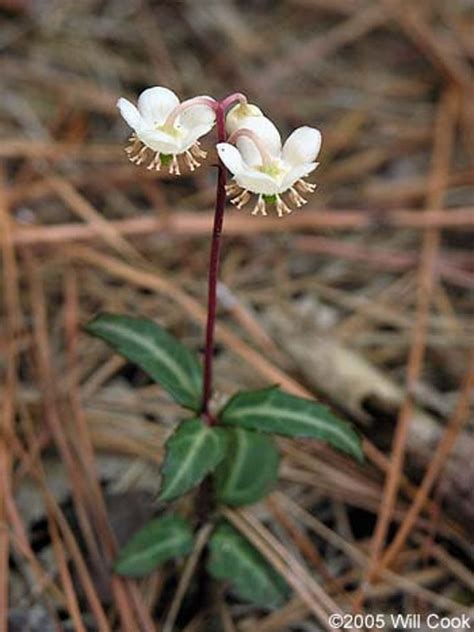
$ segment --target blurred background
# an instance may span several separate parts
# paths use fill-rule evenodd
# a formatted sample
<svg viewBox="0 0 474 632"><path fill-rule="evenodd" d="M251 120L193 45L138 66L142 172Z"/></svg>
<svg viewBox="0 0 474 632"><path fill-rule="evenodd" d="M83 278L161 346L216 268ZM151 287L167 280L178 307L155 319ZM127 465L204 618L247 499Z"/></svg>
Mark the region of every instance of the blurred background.
<svg viewBox="0 0 474 632"><path fill-rule="evenodd" d="M319 609L364 607L369 612L463 613L473 606L472 527L474 518L473 405L474 156L474 6L470 0L221 0L137 1L1 0L0 5L0 231L2 258L0 493L0 631L99 630L154 630L295 631L327 629ZM242 91L274 120L284 138L298 125L312 125L323 131L323 145L310 203L286 219L257 218L229 206L226 212L219 304L220 326L216 354L216 394L221 400L238 390L278 383L291 392L320 399L357 426L365 436L366 465L358 467L321 446L285 441L279 489L268 501L244 511L244 519L256 520L282 543L299 572L299 588L283 608L269 613L238 602L224 588L203 604L194 579L182 597L176 589L184 566L170 565L139 582L112 579L110 568L116 549L151 516L164 510L155 503L163 445L180 412L161 389L80 328L102 310L149 316L202 352L209 242L216 177L211 135L204 140L210 155L201 168L178 179L129 164L123 151L129 132L115 105L119 95L135 100L143 88L166 85L184 99L202 93L219 98ZM382 558L387 569L367 583L362 599L359 586ZM192 513L192 500L183 500L180 511Z"/></svg>

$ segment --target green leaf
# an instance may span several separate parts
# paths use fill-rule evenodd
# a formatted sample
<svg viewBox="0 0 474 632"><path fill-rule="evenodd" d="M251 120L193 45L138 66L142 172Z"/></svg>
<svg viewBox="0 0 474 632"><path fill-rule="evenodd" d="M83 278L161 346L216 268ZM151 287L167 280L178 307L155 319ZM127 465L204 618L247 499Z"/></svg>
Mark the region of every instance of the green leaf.
<svg viewBox="0 0 474 632"><path fill-rule="evenodd" d="M114 565L115 572L121 575L139 577L147 574L154 570L157 566L173 558L189 553L193 547L193 534L189 525L184 519L177 515L168 515L150 521L139 531L135 534L129 542L121 551Z"/></svg>
<svg viewBox="0 0 474 632"><path fill-rule="evenodd" d="M279 454L272 438L259 433L249 431L242 428L225 428L228 437L226 455L216 469L214 477L215 490L217 499L222 503L230 505L244 505L256 502L267 495L273 488L278 476Z"/></svg>
<svg viewBox="0 0 474 632"><path fill-rule="evenodd" d="M237 393L228 403L221 413L220 418L222 423L270 433L275 433L292 437L308 437L322 440L327 442L334 447L351 455L361 462L363 461L363 454L360 437L350 424L339 419L326 407L313 401L288 394L277 387L272 387L259 390Z"/></svg>
<svg viewBox="0 0 474 632"><path fill-rule="evenodd" d="M209 544L210 554L207 567L209 574L216 579L229 581L233 592L238 598L255 604L261 607L279 607L286 601L289 590L287 584L259 552L237 531L227 523L221 523L215 530L211 537Z"/></svg>
<svg viewBox="0 0 474 632"><path fill-rule="evenodd" d="M85 326L87 332L104 340L123 356L137 365L154 380L162 385L178 403L194 411L198 411L200 407L202 382L202 373L197 357L177 339L151 320L114 314L105 313L98 316Z"/></svg>
<svg viewBox="0 0 474 632"><path fill-rule="evenodd" d="M226 435L220 429L209 427L199 419L192 419L182 423L167 442L166 447L166 455L163 470L164 481L159 500L171 500L183 494L200 483L205 476L215 468L225 455L226 441Z"/></svg>

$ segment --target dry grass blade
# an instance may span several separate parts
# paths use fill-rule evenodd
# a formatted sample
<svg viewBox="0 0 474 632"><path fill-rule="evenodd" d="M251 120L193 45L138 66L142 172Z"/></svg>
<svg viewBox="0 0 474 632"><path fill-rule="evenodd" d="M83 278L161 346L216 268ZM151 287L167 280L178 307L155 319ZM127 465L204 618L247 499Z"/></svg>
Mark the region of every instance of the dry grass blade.
<svg viewBox="0 0 474 632"><path fill-rule="evenodd" d="M35 327L35 335L37 347L37 360L43 386L45 412L51 431L71 478L73 496L76 509L81 520L81 526L91 553L100 566L101 562L92 526L89 522L83 502L84 481L80 474L77 462L72 453L59 417L55 396L56 390L50 363L51 357L48 340L47 329L47 317L42 286L38 275L38 271L33 264L31 255L27 255L27 263L31 287L31 294L35 307L36 316ZM127 599L123 586L119 586L117 590L117 603L123 623L125 629L131 632L136 625L133 606L130 600L134 599L133 594Z"/></svg>
<svg viewBox="0 0 474 632"><path fill-rule="evenodd" d="M284 577L288 583L295 591L324 628L331 632L332 628L328 622L328 614L333 613L342 613L338 606L312 578L296 559L282 547L270 532L249 513L244 510L223 509L223 515L240 530Z"/></svg>
<svg viewBox="0 0 474 632"><path fill-rule="evenodd" d="M440 234L438 228L430 228L424 235L419 273L416 319L414 325L412 342L407 366L406 389L407 393L400 409L394 436L390 469L387 477L380 510L371 545L371 563L360 592L357 607L361 608L363 601L363 594L375 575L378 562L383 548L399 486L409 425L414 407L413 395L416 384L420 377L426 346L426 333L434 284L434 264L436 260L440 243ZM447 174L450 167L458 101L457 92L450 91L445 94L440 106L436 123L432 170L427 197L427 207L441 207L445 191Z"/></svg>
<svg viewBox="0 0 474 632"><path fill-rule="evenodd" d="M49 531L52 539L53 549L56 559L58 569L65 592L67 603L67 607L75 627L78 632L86 632L86 628L82 620L81 613L74 586L67 564L67 559L64 552L64 547L59 536L58 530L53 519L50 516L49 527Z"/></svg>
<svg viewBox="0 0 474 632"><path fill-rule="evenodd" d="M297 546L302 555L303 559L307 560L313 565L320 575L328 589L335 595L342 597L342 601L346 607L350 606L351 600L345 592L334 580L324 560L311 540L292 519L281 502L281 497L278 498L274 495L268 498L266 502L275 517L283 526Z"/></svg>
<svg viewBox="0 0 474 632"><path fill-rule="evenodd" d="M370 565L370 558L360 549L343 538L337 533L325 525L318 519L303 509L287 497L278 494L278 496L306 526L333 546L344 551L347 556L363 569L368 569ZM419 581L419 576L412 577L395 573L384 568L379 575L383 580L387 580L395 594L404 591L411 595L425 599L427 603L454 613L466 613L466 608L454 600L427 589ZM377 596L378 585L374 584L373 598ZM353 597L358 598L357 591Z"/></svg>
<svg viewBox="0 0 474 632"><path fill-rule="evenodd" d="M209 523L204 525L199 531L196 536L194 548L188 558L184 567L174 596L167 615L162 627L162 632L173 632L177 616L182 603L183 599L191 581L192 577L195 572L204 548L206 545L213 528L213 525Z"/></svg>
<svg viewBox="0 0 474 632"><path fill-rule="evenodd" d="M70 383L70 396L77 439L76 448L80 460L89 498L85 498L92 520L96 527L97 536L104 552L107 565L111 565L117 552L117 544L108 522L105 504L98 480L94 459L94 451L88 427L82 409L76 375L77 361L77 346L78 324L77 315L78 307L77 284L75 275L68 275L66 282L66 329L68 340L68 352ZM118 610L128 617L128 610L133 606L136 610L144 629L151 632L154 627L147 609L137 591L135 586L130 582L127 589L126 583L121 578L113 577L111 581L113 594L117 604Z"/></svg>
<svg viewBox="0 0 474 632"><path fill-rule="evenodd" d="M443 44L443 38L437 36L424 21L419 11L416 6L407 6L407 3L400 0L384 0L385 5L393 14L401 25L403 29L412 40L417 47L435 64L448 79L463 87L468 88L471 84L471 72L469 66L461 60L459 56L452 53L448 47Z"/></svg>
<svg viewBox="0 0 474 632"><path fill-rule="evenodd" d="M54 601L62 606L66 603L64 594L56 583L53 577L45 571L31 547L28 537L27 531L12 497L6 499L8 513L8 517L12 532L11 536L13 546L17 549L18 553L26 559L32 570L32 575L35 579L36 594L40 595L44 593L51 596Z"/></svg>
<svg viewBox="0 0 474 632"><path fill-rule="evenodd" d="M316 61L320 61L323 57L336 52L340 48L357 39L372 29L385 22L386 16L383 8L376 3L374 3L359 11L357 9L347 20L337 25L330 31L322 36L317 37L312 41L303 44L283 60L276 60L262 79L261 76L257 84L259 91L271 90L273 86L283 79L287 75Z"/></svg>
<svg viewBox="0 0 474 632"><path fill-rule="evenodd" d="M31 474L43 498L48 517L48 524L55 531L50 535L55 538L55 553L58 557L59 563L62 563L67 552L73 562L82 587L86 596L100 632L109 632L110 627L95 586L81 550L70 527L53 495L48 488L45 479L45 473L40 459L36 454L31 463ZM74 614L76 606L76 593L66 594L70 589L70 580L69 571L67 567L61 575L64 585L65 597L60 596L60 602L69 603ZM25 410L23 414L24 420L25 432L28 442L28 452L31 453L31 449L35 442L34 430ZM26 454L19 440L14 440L15 451L21 459L25 459ZM19 525L19 518L12 500L10 508L15 518L14 522ZM32 553L25 544L26 552L30 557ZM20 535L24 541L23 535L24 531L20 525ZM61 540L58 527L61 533L63 540Z"/></svg>
<svg viewBox="0 0 474 632"><path fill-rule="evenodd" d="M443 436L438 445L431 462L418 489L417 493L404 520L391 543L387 548L379 565L379 569L390 565L401 550L419 513L439 475L450 451L463 425L468 421L469 403L474 385L474 352L471 352L468 372L465 377L457 406L446 428Z"/></svg>
<svg viewBox="0 0 474 632"><path fill-rule="evenodd" d="M4 174L0 170L0 236L2 248L4 300L7 317L5 330L6 348L5 361L6 369L5 390L1 405L0 436L0 632L7 632L9 604L8 595L10 538L9 534L7 500L11 495L13 465L11 455L6 439L13 434L16 404L17 372L17 346L16 335L21 323L21 316L18 286L18 271L8 208L4 203Z"/></svg>
<svg viewBox="0 0 474 632"><path fill-rule="evenodd" d="M97 234L102 236L105 242L110 244L120 254L137 261L143 261L142 255L122 237L106 219L71 185L66 180L55 177L50 177L48 182L52 188L64 201L71 209L75 213L88 223Z"/></svg>
<svg viewBox="0 0 474 632"><path fill-rule="evenodd" d="M322 210L307 210L304 214L294 215L286 220L285 231L298 231L319 229L326 230L355 230L380 225L423 230L429 227L437 227L455 230L460 230L474 227L474 207L451 209L449 213L441 213L437 211L427 211L423 214L405 209L386 211L382 213L370 213L353 210L333 212ZM172 217L164 219L150 216L107 222L109 233L112 229L115 234L139 237L162 232L184 236L208 234L212 226L212 215L205 213L187 213L183 211L173 213ZM15 227L13 238L17 245L63 244L69 242L94 240L100 237L101 231L97 227L71 223L62 225L29 227ZM252 235L281 232L282 223L278 219L266 218L260 219L233 215L226 219L226 235ZM117 247L123 251L122 245Z"/></svg>

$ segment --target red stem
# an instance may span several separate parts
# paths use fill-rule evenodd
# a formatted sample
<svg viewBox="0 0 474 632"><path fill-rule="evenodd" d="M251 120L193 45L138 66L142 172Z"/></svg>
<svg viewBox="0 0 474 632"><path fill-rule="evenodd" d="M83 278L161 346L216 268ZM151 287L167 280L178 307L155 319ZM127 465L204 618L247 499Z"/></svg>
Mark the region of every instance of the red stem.
<svg viewBox="0 0 474 632"><path fill-rule="evenodd" d="M226 168L219 159L218 168L218 177L214 221L211 246L208 282L208 306L204 360L204 369L202 414L209 425L214 425L217 421L210 411L209 406L212 393L213 360L214 348L214 337L217 307L217 285L219 269L221 239L226 197L225 187L226 183ZM224 101L216 106L216 119L218 142L225 142L226 138L225 125L225 112Z"/></svg>

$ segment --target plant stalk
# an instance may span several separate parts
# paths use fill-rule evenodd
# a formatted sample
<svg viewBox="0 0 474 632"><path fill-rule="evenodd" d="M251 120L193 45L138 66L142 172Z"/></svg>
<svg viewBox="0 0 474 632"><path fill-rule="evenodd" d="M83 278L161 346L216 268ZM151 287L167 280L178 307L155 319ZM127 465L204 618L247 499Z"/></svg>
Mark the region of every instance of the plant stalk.
<svg viewBox="0 0 474 632"><path fill-rule="evenodd" d="M210 401L212 394L214 340L217 306L217 286L219 269L221 242L226 196L226 168L219 159L215 211L211 245L208 282L208 306L204 358L203 396L201 413L209 425L214 425L217 421L210 411ZM216 106L216 122L218 142L225 142L226 138L225 125L225 108L222 102Z"/></svg>

